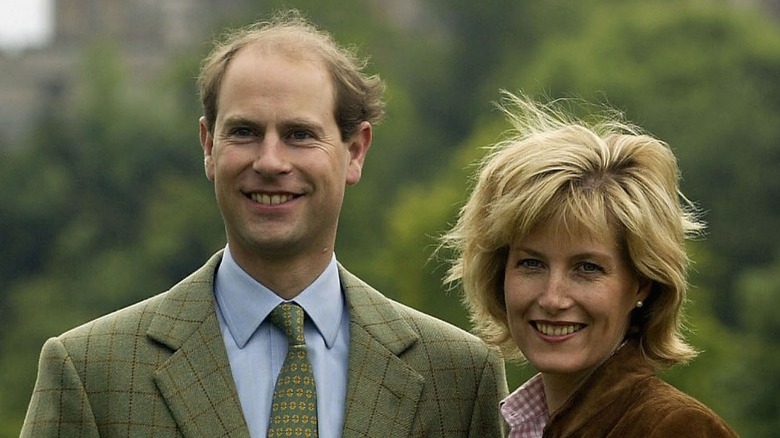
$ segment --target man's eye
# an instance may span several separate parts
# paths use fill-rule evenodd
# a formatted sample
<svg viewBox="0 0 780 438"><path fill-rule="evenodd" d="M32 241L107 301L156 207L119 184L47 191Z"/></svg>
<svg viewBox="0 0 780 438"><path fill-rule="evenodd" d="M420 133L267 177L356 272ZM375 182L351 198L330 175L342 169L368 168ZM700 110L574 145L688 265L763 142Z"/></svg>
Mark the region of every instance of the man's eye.
<svg viewBox="0 0 780 438"><path fill-rule="evenodd" d="M302 141L309 140L313 137L309 131L303 130L294 130L289 133L288 136L289 139L295 141Z"/></svg>
<svg viewBox="0 0 780 438"><path fill-rule="evenodd" d="M237 127L239 128L235 128L232 132L233 135L241 137L248 136L252 135L252 130L248 128L242 127Z"/></svg>

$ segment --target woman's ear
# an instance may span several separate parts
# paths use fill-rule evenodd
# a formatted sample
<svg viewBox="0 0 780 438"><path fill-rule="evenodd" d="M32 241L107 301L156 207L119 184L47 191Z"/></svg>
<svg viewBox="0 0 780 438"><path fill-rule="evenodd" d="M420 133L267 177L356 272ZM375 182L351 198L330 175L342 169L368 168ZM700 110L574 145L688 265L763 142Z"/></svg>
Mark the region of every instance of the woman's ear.
<svg viewBox="0 0 780 438"><path fill-rule="evenodd" d="M643 301L647 299L652 291L653 281L643 276L639 276L639 285L637 291L637 295L636 297L637 301Z"/></svg>

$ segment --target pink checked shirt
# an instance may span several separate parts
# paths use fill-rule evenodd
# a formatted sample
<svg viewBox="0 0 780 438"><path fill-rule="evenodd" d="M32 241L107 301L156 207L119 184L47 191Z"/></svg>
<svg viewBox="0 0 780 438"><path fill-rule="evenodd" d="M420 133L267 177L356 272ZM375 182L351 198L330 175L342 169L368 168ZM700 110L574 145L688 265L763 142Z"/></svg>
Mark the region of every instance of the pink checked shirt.
<svg viewBox="0 0 780 438"><path fill-rule="evenodd" d="M542 438L543 430L549 416L541 374L537 374L512 393L500 403L500 410L510 429L509 438Z"/></svg>

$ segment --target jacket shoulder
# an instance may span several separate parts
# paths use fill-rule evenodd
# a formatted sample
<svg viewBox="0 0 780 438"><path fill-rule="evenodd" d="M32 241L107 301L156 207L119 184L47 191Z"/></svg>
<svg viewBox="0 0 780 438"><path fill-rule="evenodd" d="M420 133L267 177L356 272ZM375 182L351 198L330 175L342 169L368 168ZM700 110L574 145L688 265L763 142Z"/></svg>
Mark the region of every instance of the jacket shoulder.
<svg viewBox="0 0 780 438"><path fill-rule="evenodd" d="M634 406L624 420L635 425L644 424L643 428L648 436L686 436L709 437L738 437L722 418L708 407L693 397L683 392L656 376L652 376L638 386Z"/></svg>
<svg viewBox="0 0 780 438"><path fill-rule="evenodd" d="M431 360L438 358L447 358L453 365L464 366L479 364L483 366L489 361L492 365L504 367L497 350L491 348L476 336L452 324L387 297L340 266L340 275L350 308L353 313L351 317L371 330L380 331L374 327L382 326L396 333L398 337L412 337L417 339L407 353L422 352ZM404 340L403 344L410 344Z"/></svg>
<svg viewBox="0 0 780 438"><path fill-rule="evenodd" d="M79 344L80 341L93 340L101 336L136 335L144 332L160 303L168 292L160 294L102 316L65 332L57 337L67 347Z"/></svg>
<svg viewBox="0 0 780 438"><path fill-rule="evenodd" d="M648 388L648 404L651 411L656 410L658 414L657 420L652 432L656 436L681 436L685 435L707 437L734 437L738 436L725 422L720 416L698 400L659 378L655 377L652 381L653 385Z"/></svg>
<svg viewBox="0 0 780 438"><path fill-rule="evenodd" d="M448 322L413 308L391 299L387 298L388 300L405 320L410 324L421 337L426 340L446 339L452 342L458 342L466 344L473 344L478 347L488 349L487 345L480 339L476 336Z"/></svg>
<svg viewBox="0 0 780 438"><path fill-rule="evenodd" d="M102 316L70 330L57 337L73 358L103 351L116 352L119 347L138 346L144 338L151 325L169 320L188 319L195 321L204 317L213 306L213 276L221 253L217 253L205 265L182 280L168 290L136 303Z"/></svg>

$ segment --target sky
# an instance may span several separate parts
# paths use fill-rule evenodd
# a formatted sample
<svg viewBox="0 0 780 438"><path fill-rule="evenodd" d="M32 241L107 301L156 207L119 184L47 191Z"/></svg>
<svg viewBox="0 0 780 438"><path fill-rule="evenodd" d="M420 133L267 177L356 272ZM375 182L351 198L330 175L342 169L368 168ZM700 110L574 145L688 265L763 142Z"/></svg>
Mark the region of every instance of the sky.
<svg viewBox="0 0 780 438"><path fill-rule="evenodd" d="M7 51L14 51L29 47L36 47L45 44L51 36L53 19L53 0L0 0L0 49Z"/></svg>

